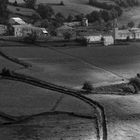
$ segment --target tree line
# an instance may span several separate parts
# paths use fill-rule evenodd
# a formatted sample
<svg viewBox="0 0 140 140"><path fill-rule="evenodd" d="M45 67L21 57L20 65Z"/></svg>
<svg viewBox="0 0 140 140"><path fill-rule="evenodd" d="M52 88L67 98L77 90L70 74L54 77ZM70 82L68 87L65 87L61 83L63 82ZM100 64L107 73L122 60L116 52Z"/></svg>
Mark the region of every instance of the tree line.
<svg viewBox="0 0 140 140"><path fill-rule="evenodd" d="M120 7L125 7L125 8L139 5L139 0L114 0L114 2L113 0L114 4L110 4L106 2L101 2L98 0L89 0L89 4L96 7L104 9L109 10L113 7L119 6Z"/></svg>

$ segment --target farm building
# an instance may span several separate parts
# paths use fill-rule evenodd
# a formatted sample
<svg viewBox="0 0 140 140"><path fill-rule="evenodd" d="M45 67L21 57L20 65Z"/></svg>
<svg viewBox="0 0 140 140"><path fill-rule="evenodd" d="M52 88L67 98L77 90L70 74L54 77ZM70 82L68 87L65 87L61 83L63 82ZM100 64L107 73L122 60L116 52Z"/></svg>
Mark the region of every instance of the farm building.
<svg viewBox="0 0 140 140"><path fill-rule="evenodd" d="M105 35L99 34L96 34L92 35L82 36L77 39L80 41L84 41L84 43L89 44L97 44L95 43L104 44L106 46L108 46L114 44L114 37L111 35Z"/></svg>
<svg viewBox="0 0 140 140"><path fill-rule="evenodd" d="M114 39L112 35L107 35L103 36L103 42L105 46L108 46L114 44Z"/></svg>
<svg viewBox="0 0 140 140"><path fill-rule="evenodd" d="M7 31L7 26L3 25L0 25L0 35L2 35L6 33Z"/></svg>
<svg viewBox="0 0 140 140"><path fill-rule="evenodd" d="M138 28L134 28L130 29L120 30L117 28L115 28L115 39L118 40L125 40L129 38L130 39L140 39L140 29Z"/></svg>
<svg viewBox="0 0 140 140"><path fill-rule="evenodd" d="M48 33L45 28L34 27L30 25L13 25L14 29L14 36L17 37L25 37L29 35L30 34L35 33L36 34L38 39L45 39L43 38L47 37Z"/></svg>
<svg viewBox="0 0 140 140"><path fill-rule="evenodd" d="M18 17L13 17L9 19L9 23L12 25L23 25L28 24L20 18Z"/></svg>
<svg viewBox="0 0 140 140"><path fill-rule="evenodd" d="M99 35L95 35L85 36L82 38L84 39L88 42L86 43L92 43L101 42L102 36L100 33Z"/></svg>

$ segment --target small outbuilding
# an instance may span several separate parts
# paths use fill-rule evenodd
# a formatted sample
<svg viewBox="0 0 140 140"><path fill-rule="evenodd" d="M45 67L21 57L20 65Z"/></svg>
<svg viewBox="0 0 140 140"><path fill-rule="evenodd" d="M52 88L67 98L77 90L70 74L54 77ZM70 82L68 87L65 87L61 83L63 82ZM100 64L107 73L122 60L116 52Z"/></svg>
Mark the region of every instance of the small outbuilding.
<svg viewBox="0 0 140 140"><path fill-rule="evenodd" d="M107 46L115 44L114 43L114 39L112 35L105 35L107 36L103 36L103 42L104 46Z"/></svg>

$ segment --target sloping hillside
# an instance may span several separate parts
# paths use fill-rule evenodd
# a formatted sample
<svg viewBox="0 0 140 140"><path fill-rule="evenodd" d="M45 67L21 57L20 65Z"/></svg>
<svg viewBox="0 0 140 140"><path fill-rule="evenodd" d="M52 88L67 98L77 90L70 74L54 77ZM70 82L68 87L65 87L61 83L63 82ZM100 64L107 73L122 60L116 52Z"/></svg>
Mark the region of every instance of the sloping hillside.
<svg viewBox="0 0 140 140"><path fill-rule="evenodd" d="M99 10L100 9L89 5L88 4L88 0L63 0L64 3L64 6L60 6L59 4L62 0L37 0L37 4L42 3L47 3L52 4L52 8L53 6L53 8L56 13L59 12L63 13L65 15L63 16L68 16L69 14L74 15L83 13L86 14L90 13L95 10ZM17 2L23 2L23 0L17 0ZM14 2L16 0L10 0L10 2ZM55 5L53 5L53 4L57 4Z"/></svg>
<svg viewBox="0 0 140 140"><path fill-rule="evenodd" d="M37 0L38 5L40 3L58 4L62 1L64 2L64 6L56 5L52 5L52 6L56 13L59 12L63 13L65 16L70 15L68 14L74 15L82 13L87 14L95 10L99 10L101 9L88 5L89 0ZM140 10L140 6L136 6L138 7L127 8L123 8L124 10L124 12L121 18L118 19L120 20L118 20L120 24L126 24L130 21L135 21L136 24L138 24L140 20L140 15L139 17ZM100 0L100 2L102 2L111 3L115 1L116 0ZM23 2L23 0L17 0L18 4L20 2ZM14 2L16 0L9 0L10 2ZM138 0L139 1L140 3L140 0Z"/></svg>

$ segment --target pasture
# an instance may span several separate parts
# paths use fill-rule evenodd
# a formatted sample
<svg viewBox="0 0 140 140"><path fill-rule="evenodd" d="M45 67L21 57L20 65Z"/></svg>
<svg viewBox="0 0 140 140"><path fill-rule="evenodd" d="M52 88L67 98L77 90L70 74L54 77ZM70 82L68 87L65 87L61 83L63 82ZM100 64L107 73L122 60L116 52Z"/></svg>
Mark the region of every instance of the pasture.
<svg viewBox="0 0 140 140"><path fill-rule="evenodd" d="M42 79L62 85L78 88L80 88L85 81L90 81L94 85L107 85L113 83L122 82L122 79L126 80L125 79L133 77L140 72L140 50L139 43L129 43L131 44L126 46L124 45L120 46L114 45L116 46L104 47L78 47L76 46L71 48L70 46L64 47L44 47L39 48L39 47L3 47L2 50L12 56L17 57L22 60L27 61L33 65L32 69L21 70L17 70L20 72L27 73Z"/></svg>
<svg viewBox="0 0 140 140"><path fill-rule="evenodd" d="M79 86L86 80L90 81L94 84L105 82L112 83L117 80L120 81L123 76L128 78L134 76L140 69L140 43L135 42L128 45L104 47L86 47L74 46L71 48L70 46L62 47L45 47L46 45L44 43L44 47L31 47L26 45L25 47L21 45L20 47L7 46L0 48L5 52L11 56L17 57L22 60L30 62L33 66L31 69L20 69L17 67L16 71L34 76L35 77L49 81L59 84L72 87ZM60 111L67 111L85 115L91 115L95 114L94 110L92 109L86 104L74 98L66 96L62 97L62 94L50 91L29 85L23 83L5 80L0 79L0 87L1 91L0 96L0 110L13 115L22 115L38 113L52 110L60 98L62 98L55 109L55 110ZM139 131L140 131L139 124L140 105L139 101L140 95L119 96L121 95L101 95L97 94L95 95L85 95L89 98L97 101L104 106L107 118L108 134L108 140L113 140L111 139L120 140L130 140L134 139L137 140L140 138ZM8 138L5 134L9 133L9 138L14 137L18 137L22 136L26 139L29 135L30 138L34 137L36 130L38 135L46 137L45 133L39 133L48 130L48 128L45 124L44 116L41 116L41 118L34 118L27 122L14 126L1 128L0 138ZM89 130L90 136L95 136L95 131L92 125L92 134ZM8 61L3 63L11 68L14 66L10 64L9 66ZM27 130L25 134L22 132L16 130L25 130L25 127ZM35 125L39 124L42 126L40 130ZM82 132L88 134L88 132L82 129ZM87 119L86 123L91 124ZM32 127L28 126L32 123Z"/></svg>
<svg viewBox="0 0 140 140"><path fill-rule="evenodd" d="M101 9L88 5L88 0L63 0L64 4L65 5L61 6L59 5L61 1L62 0L38 0L37 3L37 4L41 3L50 4L54 10L55 14L56 13L60 12L61 13L66 17L70 14L73 15L82 14L80 13L86 14L90 13L95 10L99 11ZM21 10L23 9L22 7L20 12L24 11L23 12L24 15L25 13L25 11L27 15L30 11L28 12L26 12L25 10ZM24 1L21 0L17 1L19 0L16 1L20 3ZM11 0L11 2L15 2L12 0ZM14 7L11 9L14 10Z"/></svg>

